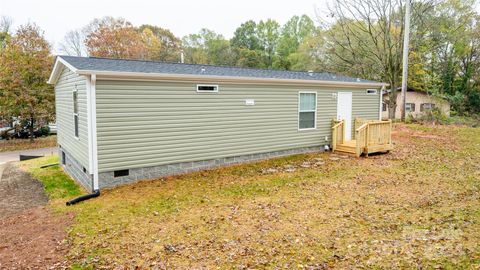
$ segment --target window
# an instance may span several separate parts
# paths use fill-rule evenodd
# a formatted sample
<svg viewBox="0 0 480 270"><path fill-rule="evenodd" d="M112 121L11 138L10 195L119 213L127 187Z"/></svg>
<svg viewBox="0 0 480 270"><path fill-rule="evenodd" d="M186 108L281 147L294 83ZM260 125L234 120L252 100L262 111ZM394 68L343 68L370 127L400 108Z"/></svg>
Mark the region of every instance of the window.
<svg viewBox="0 0 480 270"><path fill-rule="evenodd" d="M317 108L316 99L317 95L316 92L300 92L299 95L299 127L298 125L299 130L312 129L316 129L316 106Z"/></svg>
<svg viewBox="0 0 480 270"><path fill-rule="evenodd" d="M114 177L118 177L127 176L129 175L129 170L127 169L123 170L120 170L114 171Z"/></svg>
<svg viewBox="0 0 480 270"><path fill-rule="evenodd" d="M415 112L415 103L406 103L406 112Z"/></svg>
<svg viewBox="0 0 480 270"><path fill-rule="evenodd" d="M373 95L377 94L377 89L367 89L366 92L366 94Z"/></svg>
<svg viewBox="0 0 480 270"><path fill-rule="evenodd" d="M78 138L79 136L79 123L78 104L78 91L75 89L73 92L73 107L74 125L74 136Z"/></svg>
<svg viewBox="0 0 480 270"><path fill-rule="evenodd" d="M420 107L420 111L422 112L425 111L429 111L435 108L435 104L431 103L422 103Z"/></svg>
<svg viewBox="0 0 480 270"><path fill-rule="evenodd" d="M197 85L197 92L218 92L218 85Z"/></svg>
<svg viewBox="0 0 480 270"><path fill-rule="evenodd" d="M385 111L383 112L387 111L387 104L386 103L382 103L382 111Z"/></svg>

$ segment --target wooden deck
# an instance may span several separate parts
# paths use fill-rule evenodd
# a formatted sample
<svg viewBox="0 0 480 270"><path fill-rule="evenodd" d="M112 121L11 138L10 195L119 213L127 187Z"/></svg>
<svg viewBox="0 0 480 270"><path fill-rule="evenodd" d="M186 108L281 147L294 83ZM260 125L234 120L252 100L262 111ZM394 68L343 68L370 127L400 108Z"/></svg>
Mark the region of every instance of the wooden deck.
<svg viewBox="0 0 480 270"><path fill-rule="evenodd" d="M357 156L366 155L377 152L387 152L393 149L391 137L392 124L391 121L380 121L356 119L355 122L355 130L354 139L349 141L345 141L345 128L344 121L333 121L332 130L332 151L342 152L344 153L353 154Z"/></svg>

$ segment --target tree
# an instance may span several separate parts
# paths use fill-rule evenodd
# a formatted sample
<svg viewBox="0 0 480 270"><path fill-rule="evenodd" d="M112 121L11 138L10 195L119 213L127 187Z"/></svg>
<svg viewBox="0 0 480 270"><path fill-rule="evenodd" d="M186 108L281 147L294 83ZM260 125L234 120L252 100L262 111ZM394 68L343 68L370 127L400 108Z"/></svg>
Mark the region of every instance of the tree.
<svg viewBox="0 0 480 270"><path fill-rule="evenodd" d="M261 51L257 50L251 50L247 48L238 48L236 52L237 59L236 60L236 65L241 67L258 68L266 68L263 57Z"/></svg>
<svg viewBox="0 0 480 270"><path fill-rule="evenodd" d="M131 23L122 18L105 17L105 18L98 20L94 20L87 28L87 32L91 32L87 35L86 44L89 55L99 57L123 58L144 59L146 54L144 45L141 36Z"/></svg>
<svg viewBox="0 0 480 270"><path fill-rule="evenodd" d="M201 34L190 34L190 35L183 37L182 41L185 54L185 62L193 64L208 64L209 62L208 56L205 48L204 41Z"/></svg>
<svg viewBox="0 0 480 270"><path fill-rule="evenodd" d="M10 17L4 16L0 16L0 50L5 47L6 43L8 43L8 39L10 38L10 29L13 22L13 21Z"/></svg>
<svg viewBox="0 0 480 270"><path fill-rule="evenodd" d="M147 40L151 43L146 43L147 50L151 56L149 59L151 60L170 61L178 62L180 58L181 46L181 40L174 35L170 30L156 26L148 25L143 25L138 28L138 31L144 35L150 36ZM142 38L146 38L145 36ZM144 41L144 43L148 41Z"/></svg>
<svg viewBox="0 0 480 270"><path fill-rule="evenodd" d="M239 49L246 49L254 51L257 50L261 50L259 37L257 31L257 25L254 21L250 20L244 23L243 23L235 30L233 38L230 41L232 47Z"/></svg>
<svg viewBox="0 0 480 270"><path fill-rule="evenodd" d="M412 33L411 52L409 58L409 77L408 84L416 89L424 91L430 94L450 99L453 110L458 113L478 112L480 104L476 102L479 91L477 81L480 65L479 52L480 46L479 23L479 15L471 7L475 2L471 0L450 0L439 3L434 9L429 9L421 15L422 24L420 28L413 24ZM418 6L419 2L414 4Z"/></svg>
<svg viewBox="0 0 480 270"><path fill-rule="evenodd" d="M301 43L308 37L314 33L316 27L311 19L306 15L299 16L294 16L282 27L281 34L278 41L278 49L277 47L278 60L275 64L275 68L286 69L291 69L292 64L289 60L290 55L297 52ZM291 58L297 59L296 55Z"/></svg>
<svg viewBox="0 0 480 270"><path fill-rule="evenodd" d="M259 45L263 52L265 57L265 63L268 68L270 68L273 66L273 62L276 55L276 50L280 33L280 25L275 20L269 19L265 21L260 21L257 27L257 33L259 40L260 44Z"/></svg>
<svg viewBox="0 0 480 270"><path fill-rule="evenodd" d="M80 30L73 30L68 32L67 32L62 43L60 43L59 47L60 51L66 54L66 55L75 56L86 56L87 54L87 48L85 47L85 43L86 37L84 31Z"/></svg>
<svg viewBox="0 0 480 270"><path fill-rule="evenodd" d="M144 28L140 33L141 41L143 45L145 48L145 52L143 56L143 59L150 60L160 60L161 56L160 55L163 48L160 39L154 34L150 28Z"/></svg>
<svg viewBox="0 0 480 270"><path fill-rule="evenodd" d="M262 49L260 46L260 42L257 31L257 25L255 21L250 20L243 23L235 30L234 35L230 42L232 49L235 54L236 60L234 61L237 66L246 67L256 68L265 67L263 60L263 56Z"/></svg>
<svg viewBox="0 0 480 270"><path fill-rule="evenodd" d="M43 33L38 26L32 24L28 24L19 28L15 34L9 41L0 55L0 86L1 94L0 105L1 113L5 118L18 117L29 121L31 140L33 140L33 133L35 124L40 120L48 121L54 118L54 94L52 86L48 85L47 82L52 66L53 60L50 55L50 46L43 36Z"/></svg>
<svg viewBox="0 0 480 270"><path fill-rule="evenodd" d="M325 43L324 32L317 28L310 36L305 37L298 47L298 49L294 52L289 54L286 61L289 63L289 69L291 70L304 71L308 70L319 71L323 71L328 69L326 57Z"/></svg>
<svg viewBox="0 0 480 270"><path fill-rule="evenodd" d="M214 32L208 29L201 29L198 34L191 34L183 38L183 46L186 54L185 57L187 63L204 64L229 65L233 65L235 60L233 53L230 46L230 42L221 35Z"/></svg>
<svg viewBox="0 0 480 270"><path fill-rule="evenodd" d="M389 98L387 102L392 119L396 106L397 88L400 84L401 76L402 48L404 9L405 0L394 1L386 0L373 1L365 0L336 0L330 10L331 15L335 20L333 24L327 26L329 59L331 67L340 67L341 71L349 75L388 82L390 85ZM435 6L429 2L416 2L412 8L412 25L422 25L421 15Z"/></svg>

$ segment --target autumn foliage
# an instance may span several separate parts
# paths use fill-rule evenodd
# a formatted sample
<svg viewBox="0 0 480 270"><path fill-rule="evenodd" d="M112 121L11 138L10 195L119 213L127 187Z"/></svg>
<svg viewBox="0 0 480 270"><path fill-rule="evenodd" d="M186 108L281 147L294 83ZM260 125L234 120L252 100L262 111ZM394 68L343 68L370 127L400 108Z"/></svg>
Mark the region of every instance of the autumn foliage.
<svg viewBox="0 0 480 270"><path fill-rule="evenodd" d="M38 120L46 121L54 118L54 94L53 87L47 83L52 67L53 60L50 51L50 46L44 38L41 30L34 24L28 24L20 27L13 37L9 39L4 49L1 50L0 59L0 106L1 114L4 118L9 117L19 117L22 119L30 121L30 128L32 132L35 124Z"/></svg>
<svg viewBox="0 0 480 270"><path fill-rule="evenodd" d="M85 41L86 47L90 56L115 58L122 58L152 60L171 61L178 61L181 46L180 41L168 30L160 27L148 25L143 25L139 27L135 27L129 22L122 18L105 17L101 19L96 19L85 28L86 36Z"/></svg>

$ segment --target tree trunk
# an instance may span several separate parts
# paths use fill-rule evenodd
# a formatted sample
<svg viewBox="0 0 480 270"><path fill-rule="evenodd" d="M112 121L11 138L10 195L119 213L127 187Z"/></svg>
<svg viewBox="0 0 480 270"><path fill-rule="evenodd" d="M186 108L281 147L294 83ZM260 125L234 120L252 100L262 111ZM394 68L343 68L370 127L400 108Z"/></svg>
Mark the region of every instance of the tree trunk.
<svg viewBox="0 0 480 270"><path fill-rule="evenodd" d="M396 83L391 81L390 84L391 88L390 89L388 106L389 114L389 118L393 120L394 119L396 118L397 97L396 84Z"/></svg>
<svg viewBox="0 0 480 270"><path fill-rule="evenodd" d="M29 128L30 134L30 141L33 142L34 140L34 117L32 114L30 117L30 124Z"/></svg>
<svg viewBox="0 0 480 270"><path fill-rule="evenodd" d="M392 102L388 104L389 115L389 119L395 119L396 106L397 105Z"/></svg>

